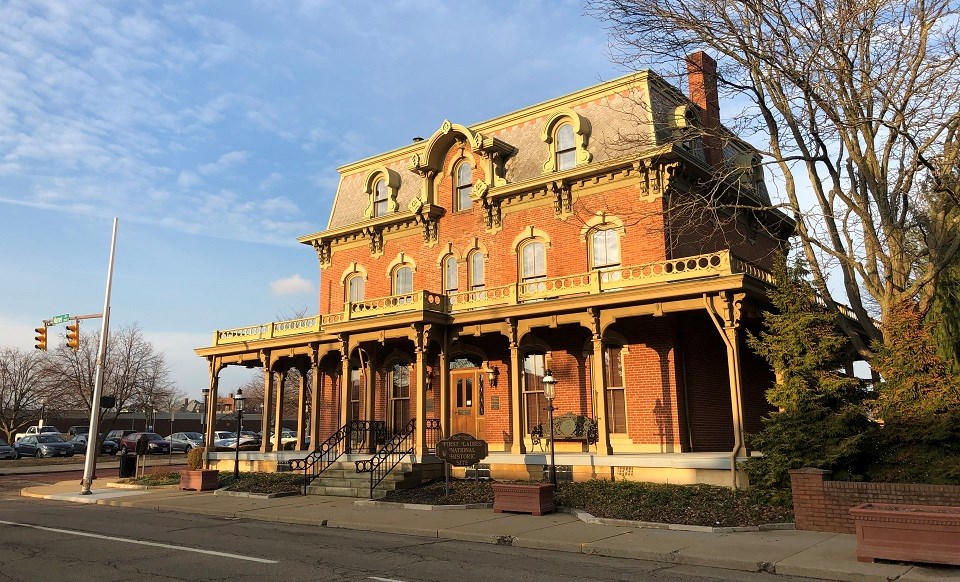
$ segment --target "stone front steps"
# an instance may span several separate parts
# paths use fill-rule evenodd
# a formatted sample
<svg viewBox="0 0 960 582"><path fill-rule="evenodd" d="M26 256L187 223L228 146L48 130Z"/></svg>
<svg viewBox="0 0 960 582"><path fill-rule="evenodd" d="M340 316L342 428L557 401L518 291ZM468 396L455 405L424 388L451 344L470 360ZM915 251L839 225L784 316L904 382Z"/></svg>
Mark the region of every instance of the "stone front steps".
<svg viewBox="0 0 960 582"><path fill-rule="evenodd" d="M357 473L354 461L338 461L328 468L307 487L307 494L362 498L370 498L370 473ZM377 499L385 497L388 491L415 487L424 481L442 474L442 465L401 463L378 484L371 497Z"/></svg>

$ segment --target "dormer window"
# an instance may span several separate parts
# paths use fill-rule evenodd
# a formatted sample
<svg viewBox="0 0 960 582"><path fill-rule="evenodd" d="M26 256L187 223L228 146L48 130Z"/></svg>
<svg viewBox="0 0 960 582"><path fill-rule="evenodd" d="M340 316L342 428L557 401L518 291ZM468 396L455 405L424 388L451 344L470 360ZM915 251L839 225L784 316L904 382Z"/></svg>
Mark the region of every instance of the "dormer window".
<svg viewBox="0 0 960 582"><path fill-rule="evenodd" d="M364 214L365 218L380 218L399 211L397 196L400 183L400 176L395 170L384 167L369 172L365 180L364 190L367 196L368 204Z"/></svg>
<svg viewBox="0 0 960 582"><path fill-rule="evenodd" d="M576 146L574 138L574 130L572 125L568 123L561 124L556 133L556 163L558 171L566 170L576 166Z"/></svg>
<svg viewBox="0 0 960 582"><path fill-rule="evenodd" d="M473 188L472 166L464 160L458 167L456 172L455 195L455 210L460 211L469 210L472 206L472 200L471 196Z"/></svg>

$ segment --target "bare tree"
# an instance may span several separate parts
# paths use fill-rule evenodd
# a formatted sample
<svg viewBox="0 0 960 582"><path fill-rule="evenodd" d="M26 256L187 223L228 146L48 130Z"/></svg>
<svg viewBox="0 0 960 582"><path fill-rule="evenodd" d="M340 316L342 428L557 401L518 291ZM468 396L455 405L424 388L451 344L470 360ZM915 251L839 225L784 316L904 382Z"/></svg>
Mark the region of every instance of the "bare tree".
<svg viewBox="0 0 960 582"><path fill-rule="evenodd" d="M107 352L104 366L103 395L116 397L116 407L111 409L99 409L101 426L114 424L121 410L127 409L136 410L162 409L161 406L175 389L163 357L144 336L137 324L119 328L111 333L107 343ZM56 393L60 401L60 406L91 410L97 352L101 333L97 330L89 334L81 334L79 350L75 351L65 346L59 346L51 355L51 382L58 387Z"/></svg>
<svg viewBox="0 0 960 582"><path fill-rule="evenodd" d="M39 418L43 404L48 396L48 377L47 360L43 352L35 351L24 351L17 348L3 347L0 351L0 429L4 432L7 442L11 442L16 433Z"/></svg>
<svg viewBox="0 0 960 582"><path fill-rule="evenodd" d="M960 118L960 6L953 0L857 0L782 2L711 0L586 0L587 11L609 24L618 61L633 68L684 62L686 54L704 49L717 57L719 90L741 108L726 122L735 134L760 136L767 142L761 153L781 182L776 202L796 220L799 249L810 267L815 286L830 308L838 311L838 303L849 303L860 326L839 318L863 358L873 354L855 327L860 327L873 339L883 336L871 316L885 320L900 301L917 301L924 312L928 309L941 271L951 262L960 244L955 211L960 199L956 182L948 178L958 165ZM832 271L842 276L842 290L836 298L827 280ZM712 138L729 139L722 131Z"/></svg>

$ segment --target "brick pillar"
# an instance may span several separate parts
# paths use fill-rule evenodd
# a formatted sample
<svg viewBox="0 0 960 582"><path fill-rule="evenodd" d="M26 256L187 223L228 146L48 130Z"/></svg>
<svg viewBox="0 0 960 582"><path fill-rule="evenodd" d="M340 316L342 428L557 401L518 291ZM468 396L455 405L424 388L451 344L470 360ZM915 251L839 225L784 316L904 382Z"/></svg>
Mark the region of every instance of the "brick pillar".
<svg viewBox="0 0 960 582"><path fill-rule="evenodd" d="M707 162L714 167L719 167L723 161L722 143L719 137L720 119L720 114L717 81L717 62L701 50L687 57L688 81L690 99L701 108L701 118L704 134L702 138Z"/></svg>
<svg viewBox="0 0 960 582"><path fill-rule="evenodd" d="M814 468L790 469L791 484L796 530L803 530L823 531L823 523L827 518L827 504L824 492L824 483L832 471Z"/></svg>

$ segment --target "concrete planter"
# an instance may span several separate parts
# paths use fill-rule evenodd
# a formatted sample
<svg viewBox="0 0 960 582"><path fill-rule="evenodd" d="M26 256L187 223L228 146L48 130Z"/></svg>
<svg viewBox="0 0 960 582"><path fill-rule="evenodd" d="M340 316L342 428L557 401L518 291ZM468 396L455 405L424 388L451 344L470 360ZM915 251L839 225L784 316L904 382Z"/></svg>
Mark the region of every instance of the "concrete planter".
<svg viewBox="0 0 960 582"><path fill-rule="evenodd" d="M520 485L515 484L493 484L494 498L493 511L499 513L504 511L528 513L538 516L555 511L556 507L554 501L554 487L550 484Z"/></svg>
<svg viewBox="0 0 960 582"><path fill-rule="evenodd" d="M864 503L849 510L855 522L857 541L857 561L872 562L878 559L960 565L960 507L875 503Z"/></svg>
<svg viewBox="0 0 960 582"><path fill-rule="evenodd" d="M212 469L202 469L198 470L180 470L180 483L179 488L182 490L191 490L200 491L213 490L217 488L218 484L217 478L219 471Z"/></svg>

